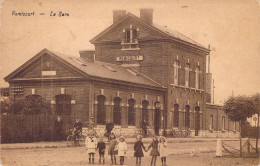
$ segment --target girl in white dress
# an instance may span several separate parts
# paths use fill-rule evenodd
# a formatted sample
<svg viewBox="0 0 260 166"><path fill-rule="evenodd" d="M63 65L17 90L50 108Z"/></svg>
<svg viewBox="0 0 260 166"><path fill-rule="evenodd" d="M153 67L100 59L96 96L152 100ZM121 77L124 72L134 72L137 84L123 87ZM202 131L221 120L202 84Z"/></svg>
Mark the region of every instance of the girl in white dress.
<svg viewBox="0 0 260 166"><path fill-rule="evenodd" d="M118 155L120 158L120 165L123 165L124 163L124 159L127 149L127 145L123 136L122 136L119 138L119 142L116 146L116 150L118 150Z"/></svg>
<svg viewBox="0 0 260 166"><path fill-rule="evenodd" d="M94 155L96 151L97 145L97 140L94 134L94 132L91 132L88 137L87 136L85 141L86 149L88 151L89 157L89 164L91 164L91 161L93 165L94 163Z"/></svg>
<svg viewBox="0 0 260 166"><path fill-rule="evenodd" d="M160 138L158 147L161 159L162 165L162 166L166 166L166 158L167 154L166 149L167 144L166 143L165 137L161 136Z"/></svg>

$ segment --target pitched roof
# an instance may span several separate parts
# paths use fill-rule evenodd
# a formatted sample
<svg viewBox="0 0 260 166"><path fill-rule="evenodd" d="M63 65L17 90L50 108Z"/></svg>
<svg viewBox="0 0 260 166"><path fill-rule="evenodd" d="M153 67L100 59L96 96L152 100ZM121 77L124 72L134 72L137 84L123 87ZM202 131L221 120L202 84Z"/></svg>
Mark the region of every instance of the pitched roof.
<svg viewBox="0 0 260 166"><path fill-rule="evenodd" d="M146 77L134 70L130 68L126 68L119 65L103 62L99 61L95 61L93 62L85 58L83 58L75 56L67 56L60 53L53 53L58 56L67 62L76 67L87 74L87 75L97 77L128 82L139 84L147 85L151 86L162 87L160 84Z"/></svg>
<svg viewBox="0 0 260 166"><path fill-rule="evenodd" d="M155 24L152 25L152 26L168 34L174 38L190 43L191 43L198 46L202 47L206 48L205 47L197 42L186 36L176 30L172 30L166 27Z"/></svg>
<svg viewBox="0 0 260 166"><path fill-rule="evenodd" d="M162 34L167 36L167 38L170 38L176 40L180 42L184 42L186 44L191 44L191 45L196 47L201 48L207 51L211 51L209 49L195 41L179 32L175 30L172 30L168 28L158 25L154 23L152 25L146 24L143 20L129 12L130 13L128 13L118 21L115 23L111 25L103 31L90 40L91 43L93 43L101 37L112 30L125 20L126 20L131 17L132 18L137 19L135 20L142 24L148 28L152 29Z"/></svg>
<svg viewBox="0 0 260 166"><path fill-rule="evenodd" d="M95 61L93 62L85 58L83 58L76 56L71 56L64 54L50 51L46 49L44 49L39 53L37 54L32 58L13 72L4 78L7 82L8 81L18 73L28 66L41 56L45 54L46 53L51 56L68 65L68 64L72 66L74 69L79 70L79 72L91 77L94 77L107 79L120 81L132 83L137 84L146 85L154 87L158 87L162 88L162 86L158 83L138 72L130 68L126 68L115 64L105 63L106 62Z"/></svg>

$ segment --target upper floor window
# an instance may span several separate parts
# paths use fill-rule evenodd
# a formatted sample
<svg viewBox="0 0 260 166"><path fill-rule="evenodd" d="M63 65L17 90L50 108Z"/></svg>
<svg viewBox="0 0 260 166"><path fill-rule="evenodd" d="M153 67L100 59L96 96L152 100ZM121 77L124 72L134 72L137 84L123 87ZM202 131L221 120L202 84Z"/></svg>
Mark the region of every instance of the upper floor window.
<svg viewBox="0 0 260 166"><path fill-rule="evenodd" d="M127 29L129 30L125 30L125 43L137 43L137 29Z"/></svg>
<svg viewBox="0 0 260 166"><path fill-rule="evenodd" d="M188 87L189 87L190 83L190 64L188 63L186 63L185 68L185 86Z"/></svg>
<svg viewBox="0 0 260 166"><path fill-rule="evenodd" d="M179 61L177 60L175 60L173 67L174 65L174 84L177 85L178 85L178 81L179 77L178 79L179 75Z"/></svg>
<svg viewBox="0 0 260 166"><path fill-rule="evenodd" d="M200 68L201 67L197 66L195 72L195 88L198 89L200 88L199 82L200 78L199 74L200 72Z"/></svg>
<svg viewBox="0 0 260 166"><path fill-rule="evenodd" d="M125 35L124 40L123 38L121 44L122 46L122 50L134 50L139 49L138 42L137 37L138 39L138 34L139 28L135 28L131 25L130 24L130 28L126 29L123 29L124 34L125 33L124 37Z"/></svg>

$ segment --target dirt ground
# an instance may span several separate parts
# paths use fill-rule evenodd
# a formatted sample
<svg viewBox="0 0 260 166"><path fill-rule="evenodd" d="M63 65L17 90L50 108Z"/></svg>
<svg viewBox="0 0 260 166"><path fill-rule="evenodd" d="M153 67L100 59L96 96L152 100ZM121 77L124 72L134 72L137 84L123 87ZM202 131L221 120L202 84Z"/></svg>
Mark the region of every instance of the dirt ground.
<svg viewBox="0 0 260 166"><path fill-rule="evenodd" d="M1 149L1 164L5 166L43 166L51 166L68 165L72 166L81 165L88 165L88 155L84 147L68 147L64 148L49 148L27 149ZM193 166L204 165L206 166L211 165L215 166L220 165L231 165L244 166L259 165L259 158L234 158L230 157L227 153L223 153L223 157L219 158L215 157L215 153L214 151L216 144L215 142L190 142L186 143L169 143L167 148L170 155L167 158L167 166ZM135 166L135 159L133 156L133 144L129 144L128 149L127 156L125 160L125 165L131 166ZM149 166L151 158L148 151L142 159L142 166ZM233 147L237 147L239 143L235 141L231 142L227 142L227 144ZM192 157L189 154L190 149L195 150L196 155ZM106 165L110 165L110 161L109 156L105 155L106 157ZM161 166L160 157L157 160L157 166ZM98 155L95 156L96 165L98 165ZM146 148L149 144L145 144Z"/></svg>

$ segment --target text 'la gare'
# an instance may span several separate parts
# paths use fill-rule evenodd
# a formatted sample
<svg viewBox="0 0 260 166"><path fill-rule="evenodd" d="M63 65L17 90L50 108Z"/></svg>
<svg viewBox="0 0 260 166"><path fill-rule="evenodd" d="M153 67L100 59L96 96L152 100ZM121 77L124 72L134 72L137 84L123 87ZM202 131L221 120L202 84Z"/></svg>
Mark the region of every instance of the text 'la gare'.
<svg viewBox="0 0 260 166"><path fill-rule="evenodd" d="M56 16L60 17L69 16L69 13L61 12L63 11L55 12L51 11L50 16Z"/></svg>

